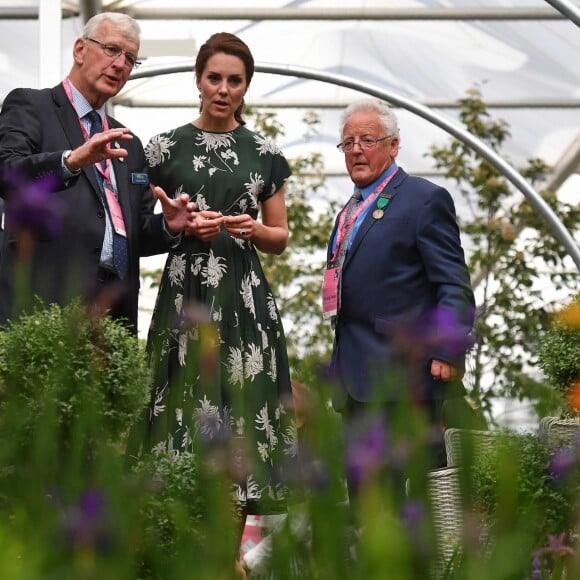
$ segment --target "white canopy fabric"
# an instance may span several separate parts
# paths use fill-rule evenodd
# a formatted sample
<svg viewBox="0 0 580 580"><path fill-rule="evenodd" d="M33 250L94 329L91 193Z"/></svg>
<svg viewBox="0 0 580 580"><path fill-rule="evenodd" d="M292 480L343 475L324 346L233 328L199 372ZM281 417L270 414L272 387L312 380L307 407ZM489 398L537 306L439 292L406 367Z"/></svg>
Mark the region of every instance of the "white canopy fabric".
<svg viewBox="0 0 580 580"><path fill-rule="evenodd" d="M135 14L143 30L143 45L157 46L162 54L146 58L144 67L184 61L183 47L199 47L211 33L222 30L234 32L248 43L257 62L300 66L347 75L362 82L380 86L438 110L456 121L456 103L470 88L479 87L494 116L506 119L512 134L505 153L516 168L535 155L554 165L580 136L580 29L542 0L389 0L294 0L222 0L213 7L218 15L251 13L263 16L261 20L208 19L208 2L192 0L102 0L102 10L122 10ZM338 116L343 107L359 95L354 91L314 81L257 73L248 94L247 103L277 108L287 131L280 143L289 157L310 148L323 152L329 174L344 173L343 158L334 147L338 139ZM145 140L155 133L192 118L198 101L191 72L130 81L115 101L115 114ZM2 18L2 10L37 9L40 1L0 1L0 101L9 90L17 86L37 86L40 77L38 52L40 25L37 19ZM434 169L426 153L430 145L448 139L443 132L411 114L400 111L402 147L400 160L410 172L430 174ZM78 1L63 1L61 76L70 68L72 42L82 29L81 9L99 3ZM494 10L498 19L434 20L434 13L451 9L478 12L483 19L487 10ZM300 119L306 109L321 114L321 134L316 138L303 139ZM512 16L513 9L539 15L537 20ZM294 9L297 20L276 19L278 10L286 14ZM306 10L317 16L327 13L328 19L304 20ZM344 14L360 15L359 19L343 19ZM191 15L191 19L175 18L184 13Z"/></svg>

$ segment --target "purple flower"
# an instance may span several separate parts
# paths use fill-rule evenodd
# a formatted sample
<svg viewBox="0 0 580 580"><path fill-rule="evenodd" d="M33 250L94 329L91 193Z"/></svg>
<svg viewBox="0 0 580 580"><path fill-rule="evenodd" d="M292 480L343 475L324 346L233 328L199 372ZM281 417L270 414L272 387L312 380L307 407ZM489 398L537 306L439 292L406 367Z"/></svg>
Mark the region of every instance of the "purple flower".
<svg viewBox="0 0 580 580"><path fill-rule="evenodd" d="M470 334L471 324L461 319L461 314L450 308L442 306L424 314L411 323L403 320L398 323L389 323L389 332L392 336L391 345L403 355L411 360L418 360L428 356L436 358L440 357L446 360L463 356L474 344L474 337Z"/></svg>
<svg viewBox="0 0 580 580"><path fill-rule="evenodd" d="M101 490L90 489L81 495L77 502L64 510L61 519L61 524L67 544L73 549L78 547L91 548L100 552L106 552L110 550L112 542L109 513L105 496Z"/></svg>
<svg viewBox="0 0 580 580"><path fill-rule="evenodd" d="M91 489L84 493L79 500L79 504L80 512L87 518L91 520L96 520L104 512L105 506L105 499L103 493L98 490Z"/></svg>
<svg viewBox="0 0 580 580"><path fill-rule="evenodd" d="M469 334L465 324L460 319L458 313L454 310L444 307L439 307L433 311L427 320L424 337L427 343L444 347L446 351L456 355L461 354L473 346L473 337Z"/></svg>
<svg viewBox="0 0 580 580"><path fill-rule="evenodd" d="M57 185L57 178L50 176L35 180L29 180L13 172L6 175L7 191L5 211L7 227L14 230L25 230L31 232L35 238L56 235L62 230L62 220L65 209L64 202L53 193Z"/></svg>
<svg viewBox="0 0 580 580"><path fill-rule="evenodd" d="M414 532L420 530L424 522L426 513L425 507L423 503L417 500L410 499L405 501L402 507L402 521L410 532Z"/></svg>
<svg viewBox="0 0 580 580"><path fill-rule="evenodd" d="M428 553L430 545L428 534L428 529L425 525L427 517L427 510L425 505L421 500L410 498L405 500L401 508L401 520L411 542L419 553Z"/></svg>
<svg viewBox="0 0 580 580"><path fill-rule="evenodd" d="M557 484L563 484L569 477L576 465L577 459L574 450L570 447L564 446L561 447L552 454L549 464L549 472Z"/></svg>
<svg viewBox="0 0 580 580"><path fill-rule="evenodd" d="M557 535L553 534L548 534L548 546L545 551L558 556L564 556L570 554L575 554L574 550L569 546L566 543L567 540L565 531Z"/></svg>
<svg viewBox="0 0 580 580"><path fill-rule="evenodd" d="M360 484L369 480L387 464L387 434L383 418L379 416L373 416L367 413L366 417L350 427L347 439L348 443L346 454L347 472L351 481Z"/></svg>
<svg viewBox="0 0 580 580"><path fill-rule="evenodd" d="M531 580L542 580L543 572L546 568L546 560L542 550L537 550L539 551L534 552L532 561Z"/></svg>

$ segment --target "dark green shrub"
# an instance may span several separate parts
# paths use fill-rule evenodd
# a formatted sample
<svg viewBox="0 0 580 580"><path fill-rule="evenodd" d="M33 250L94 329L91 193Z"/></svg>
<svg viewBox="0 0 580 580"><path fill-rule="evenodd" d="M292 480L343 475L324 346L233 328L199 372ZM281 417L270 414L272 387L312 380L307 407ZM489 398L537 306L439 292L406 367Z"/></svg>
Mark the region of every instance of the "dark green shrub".
<svg viewBox="0 0 580 580"><path fill-rule="evenodd" d="M535 436L531 434L506 434L498 438L498 443L493 448L474 457L471 473L472 487L476 504L485 515L492 531L491 538L496 534L503 534L519 530L525 532L530 551L546 545L548 536L571 532L574 524L574 506L580 487L580 463L574 448L551 449Z"/></svg>
<svg viewBox="0 0 580 580"><path fill-rule="evenodd" d="M140 506L137 524L141 537L139 578L169 578L182 577L183 571L194 567L201 577L217 577L222 568L231 572L239 543L240 519L233 501L230 481L223 474L210 469L193 453L159 452L143 456L132 468L134 479L140 498Z"/></svg>
<svg viewBox="0 0 580 580"><path fill-rule="evenodd" d="M11 427L11 441L14 446L23 446L37 435L39 426L50 422L60 434L60 444L65 444L80 421L94 429L93 435L108 441L119 442L142 411L148 395L149 375L141 344L119 323L109 318L90 318L82 305L76 302L64 308L54 305L46 307L39 303L32 313L8 324L0 333L0 429ZM19 434L22 439L18 441L13 438Z"/></svg>

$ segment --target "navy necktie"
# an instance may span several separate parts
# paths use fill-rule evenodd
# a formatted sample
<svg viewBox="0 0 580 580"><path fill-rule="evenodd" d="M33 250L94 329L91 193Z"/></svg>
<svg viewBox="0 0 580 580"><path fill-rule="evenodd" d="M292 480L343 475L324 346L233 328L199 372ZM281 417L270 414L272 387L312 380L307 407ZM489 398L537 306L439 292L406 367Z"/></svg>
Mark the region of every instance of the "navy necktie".
<svg viewBox="0 0 580 580"><path fill-rule="evenodd" d="M113 227L113 263L115 271L120 279L125 278L128 270L128 247L126 237L115 232ZM91 136L103 131L103 127L101 117L97 111L92 110L85 115L90 121L90 128L89 135ZM103 203L108 211L108 205L105 192L104 176L95 166L95 171ZM104 160L99 163L104 172L106 169L106 161Z"/></svg>
<svg viewBox="0 0 580 580"><path fill-rule="evenodd" d="M359 204L362 199L362 195L359 189L357 187L344 209L345 214L344 223L344 236L339 247L337 257L335 264L337 266L342 266L347 252L351 232L353 224L348 224L349 220L357 209Z"/></svg>

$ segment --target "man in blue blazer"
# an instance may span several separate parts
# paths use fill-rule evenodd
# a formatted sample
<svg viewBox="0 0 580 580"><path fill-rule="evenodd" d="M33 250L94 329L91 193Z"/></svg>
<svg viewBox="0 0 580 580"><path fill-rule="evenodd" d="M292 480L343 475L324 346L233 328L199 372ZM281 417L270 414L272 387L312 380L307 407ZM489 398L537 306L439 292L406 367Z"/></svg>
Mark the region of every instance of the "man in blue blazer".
<svg viewBox="0 0 580 580"><path fill-rule="evenodd" d="M1 196L6 200L7 217L0 259L0 324L17 314L20 307L30 306L33 296L37 295L46 303L64 304L77 295L90 301L98 296L113 317L124 319L132 331L136 332L139 283L139 256L166 252L187 225L193 206L186 195L171 200L160 191L151 192L148 182L142 143L104 110L107 101L121 90L138 61L140 31L137 22L127 15L118 13L101 13L89 20L73 48L73 64L68 77L56 87L49 89L15 89L5 99L0 116L0 166L2 170ZM43 223L42 216L34 215L34 187L47 193L46 213L58 213L58 224ZM155 197L161 200L163 215L154 213ZM16 278L18 269L26 273L25 278Z"/></svg>
<svg viewBox="0 0 580 580"><path fill-rule="evenodd" d="M333 402L336 409L343 413L346 424L371 409L380 409L386 420L401 401L421 407L438 440L432 452L439 453L442 440L439 424L441 403L444 398L464 395L461 379L474 317L474 298L462 248L453 200L445 189L422 178L409 175L395 163L399 147L398 121L391 109L379 101L366 98L349 106L342 115L340 150L344 152L346 166L360 200L350 201L338 215L329 243L323 293L324 314L333 320L335 334L330 371L339 379Z"/></svg>

